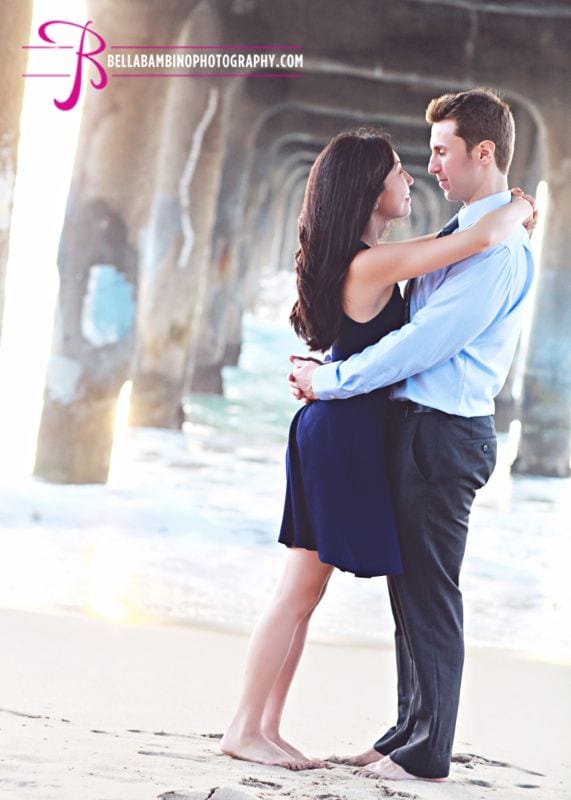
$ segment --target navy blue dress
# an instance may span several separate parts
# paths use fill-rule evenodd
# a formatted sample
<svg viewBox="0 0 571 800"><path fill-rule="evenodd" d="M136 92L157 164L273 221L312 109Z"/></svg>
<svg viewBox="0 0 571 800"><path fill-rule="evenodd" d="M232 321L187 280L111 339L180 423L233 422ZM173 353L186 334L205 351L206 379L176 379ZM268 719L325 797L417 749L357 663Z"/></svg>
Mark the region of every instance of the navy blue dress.
<svg viewBox="0 0 571 800"><path fill-rule="evenodd" d="M302 407L292 420L286 457L287 485L284 513L279 538L282 544L318 551L320 560L361 577L400 574L402 569L386 464L385 429L389 389L380 389L371 393L342 400L315 401ZM373 319L365 323L358 323L345 315L341 332L332 349L333 360L342 360L374 343L403 324L404 310L400 289L396 285L389 302Z"/></svg>

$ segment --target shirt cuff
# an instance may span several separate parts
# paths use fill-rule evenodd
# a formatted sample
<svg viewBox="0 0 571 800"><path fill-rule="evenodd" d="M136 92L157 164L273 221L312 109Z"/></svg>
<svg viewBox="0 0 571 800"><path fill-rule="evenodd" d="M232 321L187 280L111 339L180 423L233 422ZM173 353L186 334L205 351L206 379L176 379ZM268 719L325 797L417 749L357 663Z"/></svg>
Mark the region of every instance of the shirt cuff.
<svg viewBox="0 0 571 800"><path fill-rule="evenodd" d="M341 362L329 362L324 364L314 371L312 377L312 387L315 395L321 400L337 399L343 395L339 388L338 383L337 368Z"/></svg>

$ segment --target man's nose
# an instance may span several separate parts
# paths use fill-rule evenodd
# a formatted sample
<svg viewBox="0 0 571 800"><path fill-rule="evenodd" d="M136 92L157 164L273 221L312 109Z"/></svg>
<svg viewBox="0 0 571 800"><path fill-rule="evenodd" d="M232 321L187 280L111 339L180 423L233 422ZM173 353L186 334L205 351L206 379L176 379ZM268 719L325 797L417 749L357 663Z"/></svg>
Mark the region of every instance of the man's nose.
<svg viewBox="0 0 571 800"><path fill-rule="evenodd" d="M438 166L437 161L434 156L431 156L428 163L428 170L429 174L435 174L438 169Z"/></svg>

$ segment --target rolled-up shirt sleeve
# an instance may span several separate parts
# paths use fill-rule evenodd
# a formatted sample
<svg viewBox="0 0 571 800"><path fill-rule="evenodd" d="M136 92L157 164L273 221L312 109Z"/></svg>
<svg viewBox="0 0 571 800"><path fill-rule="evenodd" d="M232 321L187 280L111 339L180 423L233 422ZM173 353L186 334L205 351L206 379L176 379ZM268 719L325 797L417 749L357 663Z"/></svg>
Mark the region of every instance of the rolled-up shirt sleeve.
<svg viewBox="0 0 571 800"><path fill-rule="evenodd" d="M378 342L343 361L332 362L319 367L312 375L313 390L319 399L344 399L393 384L448 360L479 336L509 304L512 276L510 252L508 247L500 245L493 249L469 258L449 267L446 276L439 287L431 294L426 305L416 313L411 322L385 336Z"/></svg>

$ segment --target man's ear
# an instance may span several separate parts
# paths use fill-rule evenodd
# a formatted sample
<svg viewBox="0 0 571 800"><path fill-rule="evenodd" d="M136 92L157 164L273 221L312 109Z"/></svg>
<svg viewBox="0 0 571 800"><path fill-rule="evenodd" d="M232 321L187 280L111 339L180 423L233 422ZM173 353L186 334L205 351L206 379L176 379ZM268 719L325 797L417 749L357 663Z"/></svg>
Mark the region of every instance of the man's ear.
<svg viewBox="0 0 571 800"><path fill-rule="evenodd" d="M494 162L496 145L492 140L482 140L475 148L477 160L484 166L485 166Z"/></svg>

